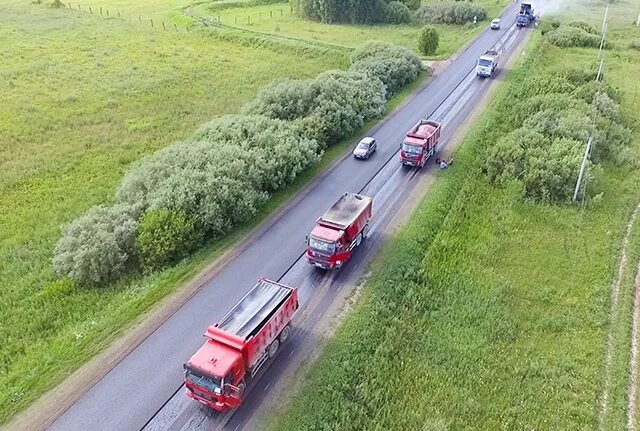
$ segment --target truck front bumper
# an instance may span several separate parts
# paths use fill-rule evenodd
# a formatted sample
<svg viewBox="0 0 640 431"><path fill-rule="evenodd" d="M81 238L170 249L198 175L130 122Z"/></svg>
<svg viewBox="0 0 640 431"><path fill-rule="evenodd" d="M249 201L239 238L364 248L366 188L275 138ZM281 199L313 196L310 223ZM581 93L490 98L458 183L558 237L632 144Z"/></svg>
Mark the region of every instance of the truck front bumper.
<svg viewBox="0 0 640 431"><path fill-rule="evenodd" d="M214 401L203 398L195 394L188 389L186 389L186 395L191 398L210 408L219 412L223 412L227 410L227 407L225 403L218 401Z"/></svg>

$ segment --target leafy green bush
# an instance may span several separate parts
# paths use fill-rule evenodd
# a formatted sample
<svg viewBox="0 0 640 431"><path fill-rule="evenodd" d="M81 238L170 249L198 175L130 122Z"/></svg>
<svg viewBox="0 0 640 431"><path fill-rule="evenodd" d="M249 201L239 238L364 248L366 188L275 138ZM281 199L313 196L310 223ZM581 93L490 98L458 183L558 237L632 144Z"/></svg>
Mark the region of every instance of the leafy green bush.
<svg viewBox="0 0 640 431"><path fill-rule="evenodd" d="M189 142L179 143L158 152L144 159L126 176L117 192L118 200L125 202L139 202L147 210L162 209L181 210L193 217L208 235L215 237L226 233L233 227L253 216L268 197L269 192L276 190L291 182L304 169L318 160L321 150L317 142L304 136L300 125L271 118L255 116L225 116L208 124Z"/></svg>
<svg viewBox="0 0 640 431"><path fill-rule="evenodd" d="M367 119L379 117L385 112L385 88L382 82L363 73L336 70L322 73L314 79L306 81L279 81L267 86L258 93L257 97L244 108L245 113L254 114L289 120L311 117L317 121L318 131L323 143L327 145L333 144L363 125ZM295 91L289 87L292 83Z"/></svg>
<svg viewBox="0 0 640 431"><path fill-rule="evenodd" d="M599 33L595 28L583 21L575 21L568 24L567 25L567 26L576 28L581 29L587 32L588 33L595 35L599 35Z"/></svg>
<svg viewBox="0 0 640 431"><path fill-rule="evenodd" d="M598 48L600 44L600 37L590 33L581 28L566 26L561 26L558 28L545 34L546 39L552 44L561 47L585 47Z"/></svg>
<svg viewBox="0 0 640 431"><path fill-rule="evenodd" d="M71 278L79 284L88 285L96 285L105 284L121 276L125 271L127 263L134 253L134 242L138 225L136 218L139 208L128 205L117 205L113 207L96 206L64 228L62 237L59 241L54 252L53 265L55 271L59 276Z"/></svg>
<svg viewBox="0 0 640 431"><path fill-rule="evenodd" d="M439 45L439 35L437 31L434 27L428 26L424 26L421 30L418 39L418 49L422 54L427 55L431 55L435 53Z"/></svg>
<svg viewBox="0 0 640 431"><path fill-rule="evenodd" d="M540 19L539 27L538 27L540 31L543 36L547 33L556 29L561 25L559 20L555 17L551 17L547 18L543 18L541 21Z"/></svg>
<svg viewBox="0 0 640 431"><path fill-rule="evenodd" d="M402 0L402 4L403 3L408 7L410 11L414 11L418 9L420 6L420 0Z"/></svg>
<svg viewBox="0 0 640 431"><path fill-rule="evenodd" d="M371 78L379 78L387 88L387 98L398 90L416 79L423 66L419 57L411 51L405 48L382 42L371 42L356 50L351 57L352 64L351 70L364 73Z"/></svg>
<svg viewBox="0 0 640 431"><path fill-rule="evenodd" d="M628 43L630 44L628 45L629 49L632 49L640 51L640 40L634 40Z"/></svg>
<svg viewBox="0 0 640 431"><path fill-rule="evenodd" d="M386 5L385 16L385 22L391 24L406 24L411 22L411 11L407 5L400 1L392 1Z"/></svg>
<svg viewBox="0 0 640 431"><path fill-rule="evenodd" d="M381 0L291 0L291 7L296 13L304 18L329 24L341 23L358 24L372 24L384 22L385 18L386 4Z"/></svg>
<svg viewBox="0 0 640 431"><path fill-rule="evenodd" d="M487 19L487 11L482 7L468 3L456 2L454 3L438 3L421 6L414 14L416 20L424 23L439 24L459 24L461 25L474 20L474 16L479 21Z"/></svg>
<svg viewBox="0 0 640 431"><path fill-rule="evenodd" d="M141 217L135 244L143 267L149 269L158 269L175 262L189 254L199 243L202 238L202 233L192 217L183 211L173 211L161 209L147 212Z"/></svg>

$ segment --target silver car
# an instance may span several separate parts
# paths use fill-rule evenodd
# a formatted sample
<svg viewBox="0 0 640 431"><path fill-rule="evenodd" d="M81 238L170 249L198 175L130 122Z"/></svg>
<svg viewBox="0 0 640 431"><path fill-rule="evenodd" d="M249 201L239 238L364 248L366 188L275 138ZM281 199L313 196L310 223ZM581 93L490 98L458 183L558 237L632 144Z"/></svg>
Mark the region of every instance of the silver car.
<svg viewBox="0 0 640 431"><path fill-rule="evenodd" d="M377 148L377 144L374 138L370 137L365 137L360 141L356 147L353 152L354 157L361 159L367 159L375 152Z"/></svg>
<svg viewBox="0 0 640 431"><path fill-rule="evenodd" d="M491 21L490 28L493 29L497 30L500 29L501 20L500 18L496 18Z"/></svg>

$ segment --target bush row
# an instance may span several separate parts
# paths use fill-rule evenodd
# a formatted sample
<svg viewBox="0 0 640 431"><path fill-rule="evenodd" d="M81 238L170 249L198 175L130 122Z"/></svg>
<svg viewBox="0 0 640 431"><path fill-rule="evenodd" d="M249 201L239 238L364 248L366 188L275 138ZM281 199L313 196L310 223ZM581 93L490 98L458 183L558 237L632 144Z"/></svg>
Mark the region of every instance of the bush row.
<svg viewBox="0 0 640 431"><path fill-rule="evenodd" d="M386 96L417 77L421 64L419 58L406 49L373 42L353 53L351 70L326 72L311 80L279 80L265 87L254 100L245 106L242 114L221 117L205 125L188 141L176 143L143 159L125 176L116 193L116 205L95 207L63 229L63 234L56 248L53 261L55 271L82 284L107 284L134 268L157 269L183 258L207 239L220 237L253 216L273 192L289 184L304 170L318 161L325 147L347 137L371 118L381 117L386 108ZM385 66L373 67L374 60Z"/></svg>
<svg viewBox="0 0 640 431"><path fill-rule="evenodd" d="M629 147L631 132L625 125L618 105L612 97L611 90L593 80L593 74L579 70L570 70L562 74L536 76L511 89L512 103L508 110L511 124L518 124L522 126L499 138L495 144L489 145L483 171L493 184L506 184L513 181L522 182L525 198L536 201L567 201L572 196L587 140L593 137L592 165L608 161L618 164L630 163L632 159Z"/></svg>
<svg viewBox="0 0 640 431"><path fill-rule="evenodd" d="M474 5L470 3L462 2L454 2L452 3L439 3L424 5L414 12L414 16L416 20L423 23L436 24L464 24L473 21L475 17L479 21L487 19L487 11L482 7Z"/></svg>
<svg viewBox="0 0 640 431"><path fill-rule="evenodd" d="M559 47L573 47L598 48L601 42L601 38L596 30L588 24L580 21L574 22L567 25L561 25L556 21L551 19L548 24L543 26L543 34L550 43Z"/></svg>

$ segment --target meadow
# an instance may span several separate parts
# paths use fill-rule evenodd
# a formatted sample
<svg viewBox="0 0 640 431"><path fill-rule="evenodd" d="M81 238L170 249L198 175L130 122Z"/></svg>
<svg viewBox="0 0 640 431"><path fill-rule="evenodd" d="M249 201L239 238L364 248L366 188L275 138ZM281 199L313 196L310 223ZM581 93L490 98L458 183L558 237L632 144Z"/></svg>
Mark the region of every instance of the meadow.
<svg viewBox="0 0 640 431"><path fill-rule="evenodd" d="M522 188L516 184L498 188L488 184L478 166L486 146L513 128L505 99L516 94L519 85L530 77L575 68L593 68L596 52L592 49L560 49L544 43L539 33L534 33L525 53L456 155L456 165L438 175L435 186L413 215L407 227L389 241L376 261L359 303L324 349L295 398L272 419L269 430L331 429L418 429L441 430L550 429L554 430L593 429L602 421L602 429L625 429L629 359L632 280L640 254L640 225L631 231L627 272L622 281L617 313L611 318L611 285L617 272L625 227L640 198L638 165L619 167L604 163L587 186L591 196L583 205L539 204L522 201ZM611 6L610 37L616 48L605 53L605 81L618 90L622 109L629 115L640 110L640 89L634 77L639 73L640 52L628 48L628 42L640 33L627 18L628 1ZM592 2L584 16L597 26L601 19L605 4ZM612 362L608 369L603 365L609 331L612 335ZM640 155L640 132L636 123L631 147L636 157ZM609 404L605 410L600 403L606 389Z"/></svg>
<svg viewBox="0 0 640 431"><path fill-rule="evenodd" d="M217 9L218 2L204 2L194 5L190 12L194 17L217 18L223 25L250 31L285 37L303 41L321 42L341 47L356 48L372 40L383 40L415 50L418 36L421 26L412 24L404 25L330 25L301 19L292 13L288 3L282 3ZM440 42L438 50L430 59L443 59L452 55L487 26L487 21L475 25L433 25L439 30ZM487 8L489 20L498 15L507 3L502 0L478 0L473 4ZM424 5L434 1L422 1Z"/></svg>

